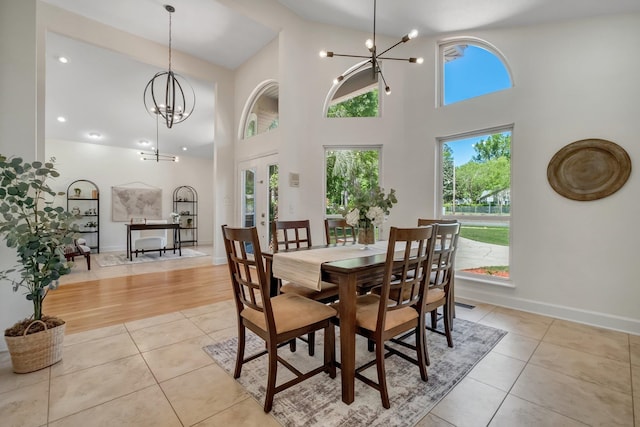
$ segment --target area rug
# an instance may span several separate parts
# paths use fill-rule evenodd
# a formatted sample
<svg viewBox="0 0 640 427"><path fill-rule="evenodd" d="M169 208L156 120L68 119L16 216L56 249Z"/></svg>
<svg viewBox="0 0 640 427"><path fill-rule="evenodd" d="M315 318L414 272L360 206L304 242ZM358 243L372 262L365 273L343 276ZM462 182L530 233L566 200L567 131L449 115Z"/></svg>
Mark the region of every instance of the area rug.
<svg viewBox="0 0 640 427"><path fill-rule="evenodd" d="M325 374L320 374L276 395L271 413L284 426L334 426L338 427L373 426L414 426L495 346L507 332L501 330L455 318L455 327L453 334L454 348L447 348L445 337L428 331L427 341L431 364L428 368L428 382L421 381L418 367L397 356L390 356L385 363L391 408L386 411L382 406L379 392L356 379L355 385L355 401L349 406L341 401L340 371L334 381ZM242 374L237 381L263 406L266 392L267 359L266 355L243 365ZM280 348L279 354L302 371L321 365L322 351L322 333L317 333L315 357L308 356L306 345L300 342L297 352L291 353L287 347ZM224 369L231 375L234 369L237 346L237 337L204 347L205 351ZM373 358L375 354L368 352L365 338L357 337L356 367ZM245 355L250 355L264 349L264 341L248 332ZM292 374L280 364L278 370L278 384L292 378ZM377 379L375 365L363 372L370 378ZM339 359L339 339L336 343L336 354Z"/></svg>
<svg viewBox="0 0 640 427"><path fill-rule="evenodd" d="M174 255L173 250L168 250L160 256L158 252L140 254L136 257L134 253L133 260L129 261L125 252L100 253L95 255L96 262L102 267L107 267L111 266L137 264L142 263L161 261L174 260L184 258L207 256L207 254L188 248L182 248L182 256L178 255L178 250Z"/></svg>

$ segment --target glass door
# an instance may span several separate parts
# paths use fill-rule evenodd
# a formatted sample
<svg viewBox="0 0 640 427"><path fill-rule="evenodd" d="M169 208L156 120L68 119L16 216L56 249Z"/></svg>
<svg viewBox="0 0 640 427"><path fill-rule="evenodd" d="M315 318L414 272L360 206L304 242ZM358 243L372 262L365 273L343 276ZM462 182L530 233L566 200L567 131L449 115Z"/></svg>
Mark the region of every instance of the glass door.
<svg viewBox="0 0 640 427"><path fill-rule="evenodd" d="M244 227L256 226L263 250L269 248L271 223L277 217L278 203L278 172L277 155L271 155L245 161L239 163L240 179L240 224Z"/></svg>

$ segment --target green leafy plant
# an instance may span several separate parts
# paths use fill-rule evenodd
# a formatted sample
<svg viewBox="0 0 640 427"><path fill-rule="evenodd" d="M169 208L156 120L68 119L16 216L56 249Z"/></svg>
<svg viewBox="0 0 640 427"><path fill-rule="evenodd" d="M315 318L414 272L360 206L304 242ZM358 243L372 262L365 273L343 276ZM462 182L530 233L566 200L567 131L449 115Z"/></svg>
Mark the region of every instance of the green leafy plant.
<svg viewBox="0 0 640 427"><path fill-rule="evenodd" d="M381 226L385 215L389 214L390 210L397 201L394 188L386 195L383 189L377 186L368 190L363 190L359 187L355 188L349 200L347 212L343 213L348 224L360 228L368 228L372 225L377 226Z"/></svg>
<svg viewBox="0 0 640 427"><path fill-rule="evenodd" d="M66 261L64 254L64 246L72 243L77 234L77 226L73 226L74 215L65 211L61 206L54 206L55 197L64 195L64 192L57 193L48 186L47 179L58 177L59 173L54 168L55 158L45 163L35 161L29 164L18 157L8 158L0 154L0 234L6 241L7 247L16 249L19 263L14 267L0 272L0 279L11 281L14 292L21 288L26 289L26 299L33 302L33 315L31 320L43 320L42 305L48 291L58 288L60 276L70 273L70 263ZM39 330L32 327L29 332Z"/></svg>

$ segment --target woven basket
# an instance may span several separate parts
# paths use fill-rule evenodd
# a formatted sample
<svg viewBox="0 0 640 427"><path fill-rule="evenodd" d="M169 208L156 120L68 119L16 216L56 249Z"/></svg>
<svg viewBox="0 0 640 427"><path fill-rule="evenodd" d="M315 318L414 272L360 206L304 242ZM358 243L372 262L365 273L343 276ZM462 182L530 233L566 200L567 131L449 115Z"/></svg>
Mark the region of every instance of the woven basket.
<svg viewBox="0 0 640 427"><path fill-rule="evenodd" d="M54 364L62 359L65 324L53 328L47 329L46 324L39 320L35 320L26 328L23 336L15 337L4 336L12 360L13 370L16 373L26 373L31 372L45 368ZM40 323L44 325L45 330L37 333L27 335L27 331L36 323Z"/></svg>

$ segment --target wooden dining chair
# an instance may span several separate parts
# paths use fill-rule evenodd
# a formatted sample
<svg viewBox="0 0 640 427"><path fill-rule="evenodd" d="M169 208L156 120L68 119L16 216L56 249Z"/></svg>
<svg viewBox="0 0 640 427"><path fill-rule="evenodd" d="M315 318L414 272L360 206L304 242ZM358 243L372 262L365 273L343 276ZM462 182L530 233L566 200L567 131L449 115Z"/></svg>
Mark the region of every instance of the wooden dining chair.
<svg viewBox="0 0 640 427"><path fill-rule="evenodd" d="M326 244L337 244L356 243L355 228L347 223L345 218L327 218L324 220L325 228L325 232Z"/></svg>
<svg viewBox="0 0 640 427"><path fill-rule="evenodd" d="M272 234L273 252L276 253L280 250L300 249L312 246L309 220L292 220L288 221L276 221L272 222ZM313 289L291 282L280 282L279 289L280 293L289 294L296 294L317 301L324 303L335 302L338 298L338 289L337 285L323 282L320 291ZM308 352L311 357L315 354L315 335L312 331L306 338L300 338L308 345ZM296 344L294 339L290 344L291 351L296 351Z"/></svg>
<svg viewBox="0 0 640 427"><path fill-rule="evenodd" d="M455 260L455 254L454 252L452 262L452 275L450 278L450 283L448 297L448 314L450 326L453 330L453 319L455 316L455 288L454 284ZM440 224L459 224L458 219L436 219L418 218L418 226L424 226ZM437 312L432 312L432 328L435 329L437 321ZM457 247L457 237L456 239L456 249Z"/></svg>
<svg viewBox="0 0 640 427"><path fill-rule="evenodd" d="M233 228L223 225L222 230L232 284L238 324L238 347L234 374L234 378L240 377L243 364L268 353L268 375L264 411L269 412L272 408L274 395L295 385L302 381L325 371L332 378L336 377L335 358L335 343L334 326L331 321L336 315L335 309L324 304L293 294L283 294L272 297L269 291L270 287L264 267L259 240L256 228ZM324 329L324 359L322 365L303 374L278 355L278 347L302 335ZM247 328L265 341L266 349L260 353L244 357ZM276 386L278 362L294 373L295 378Z"/></svg>
<svg viewBox="0 0 640 427"><path fill-rule="evenodd" d="M356 297L356 333L374 342L375 348L375 359L355 369L355 377L380 392L382 403L385 408L389 408L390 404L386 381L385 358L391 355L397 355L419 366L421 380L427 381L425 315L424 311L427 287L427 280L431 270L434 243L432 227L402 228L391 227L390 232L383 279L378 291ZM403 352L398 348L387 346L386 342L408 331L415 334L416 342L413 346L403 343L404 347L409 347L416 352L415 358ZM360 373L375 364L377 368L377 383ZM339 307L339 302L333 305Z"/></svg>
<svg viewBox="0 0 640 427"><path fill-rule="evenodd" d="M434 248L432 262L432 266L424 311L431 314L431 327L426 328L432 331L446 336L448 346L453 348L453 342L451 334L451 316L449 312L453 302L450 294L453 288L454 264L460 227L460 223L445 224L441 223L434 226ZM437 311L439 307L443 307L443 315L444 331L437 329L437 321L438 323ZM429 364L428 351L426 355L427 364Z"/></svg>

